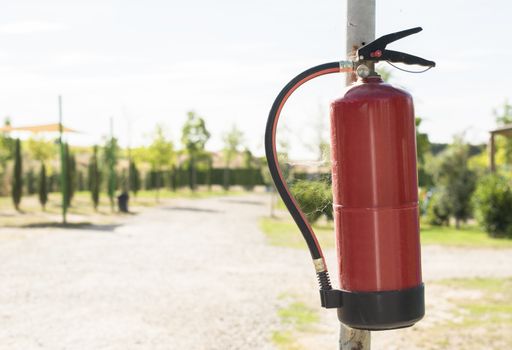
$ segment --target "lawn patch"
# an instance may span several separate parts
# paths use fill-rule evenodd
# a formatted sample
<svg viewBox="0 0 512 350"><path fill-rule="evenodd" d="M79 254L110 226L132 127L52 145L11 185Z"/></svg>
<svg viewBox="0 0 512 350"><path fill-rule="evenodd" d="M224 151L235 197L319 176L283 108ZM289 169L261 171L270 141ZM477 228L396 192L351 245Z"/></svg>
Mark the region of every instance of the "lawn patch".
<svg viewBox="0 0 512 350"><path fill-rule="evenodd" d="M303 237L296 225L292 220L265 217L265 218L260 219L260 228L265 234L270 244L276 246L295 248L302 249L306 249L307 247ZM319 225L312 225L316 235L322 247L334 247L334 227L330 224L317 224Z"/></svg>
<svg viewBox="0 0 512 350"><path fill-rule="evenodd" d="M306 333L311 333L316 331L314 325L320 321L318 312L301 301L298 300L296 296L290 295L282 295L278 298L284 302L285 302L285 306L281 307L278 311L278 315L281 321L282 328L272 333L272 340L280 350L302 350L303 348L298 340Z"/></svg>
<svg viewBox="0 0 512 350"><path fill-rule="evenodd" d="M441 227L425 225L421 225L421 241L422 245L438 245L456 247L485 248L502 249L512 249L512 239L498 238L491 238L483 231L475 226L465 226L458 230L451 227ZM265 217L260 219L260 227L267 237L268 240L271 245L294 248L306 249L307 247L301 234L295 223L291 219L285 218L273 218ZM327 248L331 248L335 246L334 227L331 222L312 225L322 247Z"/></svg>

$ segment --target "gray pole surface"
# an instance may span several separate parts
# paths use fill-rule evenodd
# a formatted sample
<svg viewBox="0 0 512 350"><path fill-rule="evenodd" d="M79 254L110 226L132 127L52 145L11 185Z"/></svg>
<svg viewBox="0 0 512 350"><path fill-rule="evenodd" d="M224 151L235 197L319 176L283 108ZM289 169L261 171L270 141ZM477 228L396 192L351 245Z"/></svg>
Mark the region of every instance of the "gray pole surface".
<svg viewBox="0 0 512 350"><path fill-rule="evenodd" d="M360 350L369 350L371 346L371 336L369 331L359 330L353 329L341 324L340 335L339 350L353 350L355 349Z"/></svg>
<svg viewBox="0 0 512 350"><path fill-rule="evenodd" d="M347 59L354 59L356 50L375 39L375 0L347 0L347 32L346 43ZM356 80L355 74L347 74L347 86Z"/></svg>
<svg viewBox="0 0 512 350"><path fill-rule="evenodd" d="M347 35L346 39L347 57L352 60L355 58L355 53L357 49L375 39L375 0L347 0ZM352 329L340 323L340 331L339 350L351 350L355 349L362 350L370 350L371 346L371 337L369 331ZM354 73L348 73L346 83L348 86L357 79Z"/></svg>

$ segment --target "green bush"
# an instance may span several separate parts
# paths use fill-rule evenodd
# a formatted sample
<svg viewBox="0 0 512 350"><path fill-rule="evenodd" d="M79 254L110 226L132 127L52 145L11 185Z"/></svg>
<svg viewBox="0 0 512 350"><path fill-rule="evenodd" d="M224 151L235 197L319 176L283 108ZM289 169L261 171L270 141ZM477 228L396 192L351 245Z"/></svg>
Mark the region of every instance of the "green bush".
<svg viewBox="0 0 512 350"><path fill-rule="evenodd" d="M427 212L426 214L427 222L432 225L440 226L444 225L448 226L451 211L449 205L446 192L443 190L439 190L432 195L428 201Z"/></svg>
<svg viewBox="0 0 512 350"><path fill-rule="evenodd" d="M492 237L508 237L512 238L512 189L509 181L505 178L494 175L489 175L482 178L478 183L477 188L473 196L473 203L476 210L477 218L479 222L488 234Z"/></svg>
<svg viewBox="0 0 512 350"><path fill-rule="evenodd" d="M294 197L310 223L313 223L319 219L322 215L326 216L328 220L333 220L332 195L331 186L327 183L319 181L314 181L300 180L291 186L291 190Z"/></svg>

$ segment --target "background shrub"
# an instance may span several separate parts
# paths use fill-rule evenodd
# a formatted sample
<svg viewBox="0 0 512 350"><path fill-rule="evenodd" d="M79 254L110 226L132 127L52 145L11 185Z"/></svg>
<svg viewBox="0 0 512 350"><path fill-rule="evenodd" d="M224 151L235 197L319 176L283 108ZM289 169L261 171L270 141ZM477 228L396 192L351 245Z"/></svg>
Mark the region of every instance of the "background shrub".
<svg viewBox="0 0 512 350"><path fill-rule="evenodd" d="M507 179L496 175L488 175L479 181L473 197L473 202L476 209L476 215L479 222L489 235L493 237L507 237L512 238L512 191L510 183Z"/></svg>
<svg viewBox="0 0 512 350"><path fill-rule="evenodd" d="M434 192L428 201L427 212L427 222L432 225L440 226L444 225L448 226L450 217L451 211L448 200L446 191L442 190L437 190L439 191Z"/></svg>
<svg viewBox="0 0 512 350"><path fill-rule="evenodd" d="M291 186L291 190L300 207L305 214L309 222L313 223L319 219L322 215L326 216L328 220L332 220L333 216L332 199L332 193L330 185L328 183L320 181L315 181L299 180Z"/></svg>

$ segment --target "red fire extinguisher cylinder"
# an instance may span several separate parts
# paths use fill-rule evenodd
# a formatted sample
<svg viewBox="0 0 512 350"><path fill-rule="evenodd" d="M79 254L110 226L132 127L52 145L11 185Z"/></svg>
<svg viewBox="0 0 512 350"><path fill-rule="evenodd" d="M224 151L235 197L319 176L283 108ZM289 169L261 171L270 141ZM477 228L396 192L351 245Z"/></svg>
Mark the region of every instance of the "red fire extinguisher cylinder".
<svg viewBox="0 0 512 350"><path fill-rule="evenodd" d="M355 328L376 329L398 328L410 325L422 318L424 313L423 288L421 271L416 153L415 122L412 98L407 92L384 83L379 76L371 76L350 87L344 96L331 104L331 144L333 193L340 287L345 293L343 297L343 308L339 308L339 317L342 322ZM361 309L368 311L361 314Z"/></svg>

